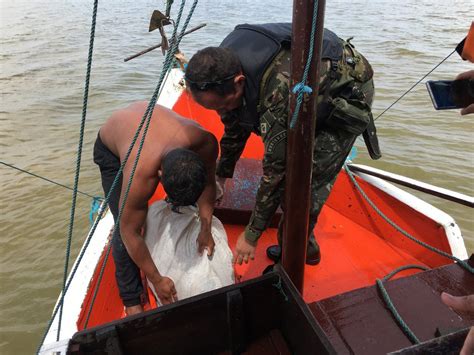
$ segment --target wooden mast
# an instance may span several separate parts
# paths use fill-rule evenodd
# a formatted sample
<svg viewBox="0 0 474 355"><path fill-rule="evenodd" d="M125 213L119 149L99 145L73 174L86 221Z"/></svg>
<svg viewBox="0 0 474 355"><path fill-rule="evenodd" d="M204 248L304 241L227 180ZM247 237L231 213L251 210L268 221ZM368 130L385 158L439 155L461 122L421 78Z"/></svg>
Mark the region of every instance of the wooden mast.
<svg viewBox="0 0 474 355"><path fill-rule="evenodd" d="M312 92L303 100L296 125L293 129L288 128L285 201L285 221L282 248L282 265L299 291L303 291L304 272L308 231L308 220L311 196L310 189L315 131L317 97L319 89L319 77L320 57L324 24L324 18L325 0L319 0L317 6L317 14L316 31L313 52L313 59L306 84L312 88ZM310 44L314 4L314 0L293 0L293 16L291 58L291 71L290 90L302 79L310 48ZM289 123L292 118L296 103L296 95L290 92Z"/></svg>

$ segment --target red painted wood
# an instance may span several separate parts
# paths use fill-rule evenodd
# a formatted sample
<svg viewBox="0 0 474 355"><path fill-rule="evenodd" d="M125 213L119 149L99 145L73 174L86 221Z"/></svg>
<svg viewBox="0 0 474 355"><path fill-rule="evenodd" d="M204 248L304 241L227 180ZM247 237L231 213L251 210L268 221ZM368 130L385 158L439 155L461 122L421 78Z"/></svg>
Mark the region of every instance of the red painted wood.
<svg viewBox="0 0 474 355"><path fill-rule="evenodd" d="M100 284L96 299L88 322L88 328L118 319L122 316L123 310L123 305L119 297L117 285L115 279L115 266L111 252L107 261L102 280ZM87 295L83 303L81 312L77 322L78 331L84 329L87 316L92 302L93 294L95 290L101 266L102 266L107 246L107 244L96 268L91 282L88 289Z"/></svg>
<svg viewBox="0 0 474 355"><path fill-rule="evenodd" d="M432 252L428 252L425 248L411 241L398 232L379 216L355 188L345 171L339 175L326 205L336 210L344 216L354 221L368 231L374 233L387 242L396 247L407 251L417 259L432 267L440 266L450 262L448 259ZM396 224L416 238L430 245L446 252L451 253L444 228L435 222L382 191L374 187L361 179L356 178L364 191L380 210Z"/></svg>
<svg viewBox="0 0 474 355"><path fill-rule="evenodd" d="M173 108L173 110L185 117L195 120L208 130L214 133L218 140L223 136L224 127L215 111L208 110L194 102L188 93L184 92L180 97ZM258 159L263 157L263 144L260 138L254 134L252 134L247 143L242 155L243 158L251 158Z"/></svg>

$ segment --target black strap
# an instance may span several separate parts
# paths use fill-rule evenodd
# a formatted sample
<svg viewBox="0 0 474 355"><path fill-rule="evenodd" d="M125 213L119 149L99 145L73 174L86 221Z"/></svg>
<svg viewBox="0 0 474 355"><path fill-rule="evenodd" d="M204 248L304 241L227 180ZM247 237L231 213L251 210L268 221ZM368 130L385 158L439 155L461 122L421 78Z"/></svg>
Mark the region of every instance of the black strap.
<svg viewBox="0 0 474 355"><path fill-rule="evenodd" d="M381 158L382 156L376 132L376 128L373 117L372 113L370 113L370 120L366 130L362 133L365 144L370 155L371 159L376 160Z"/></svg>

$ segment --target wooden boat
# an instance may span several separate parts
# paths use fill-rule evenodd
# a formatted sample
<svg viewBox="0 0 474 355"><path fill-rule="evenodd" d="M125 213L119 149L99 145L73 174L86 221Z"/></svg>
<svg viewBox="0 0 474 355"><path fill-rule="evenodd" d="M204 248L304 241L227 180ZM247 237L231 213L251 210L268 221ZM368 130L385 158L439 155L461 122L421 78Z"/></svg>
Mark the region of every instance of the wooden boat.
<svg viewBox="0 0 474 355"><path fill-rule="evenodd" d="M271 272L261 276L272 263L265 255L266 247L276 243L276 228L281 211L277 213L270 227L260 238L254 262L235 267L236 284L160 307L149 289L145 298L145 313L125 318L114 275L115 267L110 255L109 238L114 224L111 213L107 212L91 231L69 275L65 294L60 296L53 317L39 351L43 354L82 353L181 354L317 354L377 354L391 352L411 354L435 351L446 353L459 350L468 327L474 323L474 314L460 316L442 304L440 298L441 291L462 294L474 294L474 256L469 260L460 229L449 215L387 181L414 188L474 207L474 199L373 168L350 163L341 171L313 231L323 252L320 265L297 269L286 259ZM227 181L226 193L214 213L224 224L231 248L249 220L261 172L262 144L258 137L252 135L247 144L232 179ZM182 69L173 68L167 74L157 103L198 122L220 139L223 133L223 126L215 112L207 110L195 103L185 89ZM303 47L301 32L309 39L309 16L294 21L306 29L293 35L292 50L299 45ZM307 218L306 211L289 217L290 224ZM294 2L300 7L294 14L304 14L310 2ZM149 203L166 197L160 185ZM314 42L321 42L322 21L318 23ZM313 139L313 125L298 130ZM315 106L308 105L306 122L315 123L310 111ZM302 264L297 249L291 257L294 264ZM287 174L287 193L296 186ZM158 12L157 23L162 24L167 17ZM315 4L324 14L324 1ZM291 134L289 130L288 148L291 152ZM292 63L300 63L292 53ZM297 238L307 233L294 233ZM286 169L290 173L301 170Z"/></svg>
<svg viewBox="0 0 474 355"><path fill-rule="evenodd" d="M435 273L433 287L419 284L426 273L419 270L407 270L395 276L395 280L388 282L389 290L394 293L402 310L413 318L413 309L418 318L427 316L424 325L417 328L422 340L429 339L425 328L431 319L441 320L440 328L452 324L459 328L468 326L474 319L466 316L463 320L439 302L439 290L463 293L474 293L474 276L453 263L451 259L437 254L410 240L381 217L361 194L346 171L341 171L328 201L323 209L314 232L322 249L322 260L318 266L306 267L304 275L304 290L299 301L297 292L294 302L300 305L301 318L308 319L308 308L315 318L309 321L309 327L325 345L323 353L378 353L397 350L411 344L386 310L374 287L375 282L397 268L409 264L421 265L431 269L448 270ZM136 316L122 320L124 312L115 281L113 259L106 256L113 219L109 210L100 221L93 235L89 235L81 253L82 259L78 259L73 267L74 275L69 276L70 285L65 295L60 334L58 339L59 312L54 318L40 350L41 354L64 353L72 343L76 345L69 352L81 353L79 345L70 339L78 332L83 339L96 339L98 327L129 321L141 323ZM468 258L460 229L449 215L386 181L372 175L391 175L372 168L351 164L357 184L384 215L414 237L425 243L460 259ZM216 207L215 213L225 225L231 248L235 245L237 236L243 231L253 207L255 193L261 171L260 159L264 149L258 137L252 136L239 162L233 179L227 182L227 192L221 204ZM207 110L195 103L185 90L182 69L176 68L169 72L158 103L198 122L220 138L224 128L215 113ZM237 287L247 287L245 282L259 277L271 262L265 255L266 247L276 243L276 228L278 213L272 227L265 232L257 248L256 260L248 265L236 266ZM188 307L194 302L205 302L206 294L163 307L163 314L156 306L154 298L150 291L144 317L167 314L180 313L180 319L187 319L179 309ZM290 345L296 341L283 334L291 353L306 353L301 349ZM150 203L165 196L163 190L159 187ZM445 317L429 317L436 307ZM246 314L260 311L258 307L241 311ZM433 309L421 306L427 302L436 305ZM189 347L183 347L182 353L193 353ZM102 280L98 282L102 264L104 268ZM396 341L386 343L390 333ZM216 312L225 302L216 302ZM166 339L177 345L168 332ZM396 284L403 284L403 288L397 288ZM213 297L220 291L207 295ZM226 351L221 346L217 351ZM406 182L410 179L397 178ZM307 326L299 323L298 328ZM235 342L228 349L235 348ZM266 303L265 298L258 301Z"/></svg>

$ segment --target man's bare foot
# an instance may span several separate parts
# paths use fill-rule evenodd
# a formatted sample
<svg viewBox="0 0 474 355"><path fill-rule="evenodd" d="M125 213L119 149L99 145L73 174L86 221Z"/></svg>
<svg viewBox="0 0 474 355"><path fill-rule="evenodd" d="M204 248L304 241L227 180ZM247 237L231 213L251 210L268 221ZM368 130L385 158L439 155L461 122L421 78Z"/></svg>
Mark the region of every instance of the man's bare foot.
<svg viewBox="0 0 474 355"><path fill-rule="evenodd" d="M142 311L143 313L143 307L140 305L134 305L136 306L125 307L125 312L127 316L129 316L141 313Z"/></svg>

